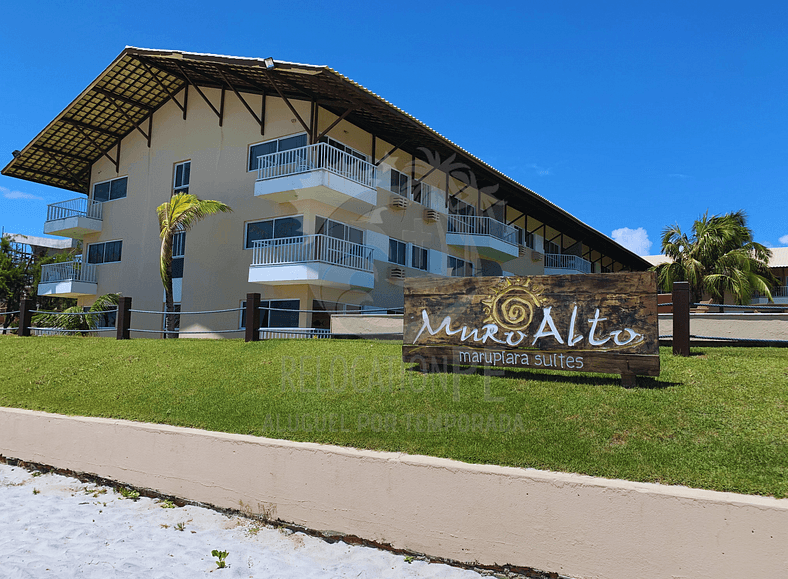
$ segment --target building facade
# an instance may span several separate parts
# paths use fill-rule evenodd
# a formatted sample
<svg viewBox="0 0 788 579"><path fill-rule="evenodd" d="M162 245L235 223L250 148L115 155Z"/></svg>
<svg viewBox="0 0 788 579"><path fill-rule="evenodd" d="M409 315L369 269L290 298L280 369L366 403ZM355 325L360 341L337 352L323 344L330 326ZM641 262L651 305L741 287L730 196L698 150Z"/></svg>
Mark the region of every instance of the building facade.
<svg viewBox="0 0 788 579"><path fill-rule="evenodd" d="M163 311L163 290L159 275L159 233L155 210L174 193L186 192L227 203L234 212L209 217L176 239L174 250L175 299L182 312L238 308L249 291L263 294L263 328L301 328L318 334L327 331L331 312L396 312L403 304L403 278L416 276L521 275L645 270L650 264L537 194L500 173L407 114L330 68L263 59L249 59L127 47L94 82L9 163L2 173L79 192L79 198L50 205L43 232L83 240L82 259L48 268L39 287L40 294L78 297L79 305L89 305L99 295L116 291L132 297L134 309ZM181 316L180 329L212 336L219 330L238 329L246 322L238 312ZM161 316L139 314L131 325L150 330L161 329Z"/></svg>

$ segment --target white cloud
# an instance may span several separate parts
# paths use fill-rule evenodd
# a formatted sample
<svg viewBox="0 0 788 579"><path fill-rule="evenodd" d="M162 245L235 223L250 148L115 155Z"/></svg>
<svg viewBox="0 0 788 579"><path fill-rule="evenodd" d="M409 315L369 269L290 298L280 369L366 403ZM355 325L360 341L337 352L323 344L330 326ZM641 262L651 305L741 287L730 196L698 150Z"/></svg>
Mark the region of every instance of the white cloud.
<svg viewBox="0 0 788 579"><path fill-rule="evenodd" d="M529 163L526 167L535 171L537 175L542 176L548 176L553 174L551 172L552 168L543 167L534 163Z"/></svg>
<svg viewBox="0 0 788 579"><path fill-rule="evenodd" d="M677 173L672 173L667 175L669 176L669 177L681 179L686 179L690 178L690 176L685 174Z"/></svg>
<svg viewBox="0 0 788 579"><path fill-rule="evenodd" d="M0 193L4 198L14 200L22 199L31 200L43 200L43 198L38 196L23 192L19 191L13 191L5 187L0 186Z"/></svg>
<svg viewBox="0 0 788 579"><path fill-rule="evenodd" d="M640 227L636 229L632 229L626 227L617 229L612 232L612 238L620 244L641 256L651 254L650 250L653 244L649 239L647 232L644 228Z"/></svg>
<svg viewBox="0 0 788 579"><path fill-rule="evenodd" d="M779 238L779 242L783 245L788 245L788 235L785 235Z"/></svg>

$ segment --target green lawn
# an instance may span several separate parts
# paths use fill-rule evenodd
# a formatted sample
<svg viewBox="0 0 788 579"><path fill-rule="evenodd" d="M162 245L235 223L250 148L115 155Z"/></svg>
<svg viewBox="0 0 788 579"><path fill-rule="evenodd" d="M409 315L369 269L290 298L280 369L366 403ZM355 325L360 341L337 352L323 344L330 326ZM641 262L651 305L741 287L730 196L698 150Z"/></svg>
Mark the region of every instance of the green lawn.
<svg viewBox="0 0 788 579"><path fill-rule="evenodd" d="M458 369L462 374L422 374L402 365L400 342L317 340L279 340L245 344L238 340L117 340L104 338L0 336L0 405L68 414L110 417L288 439L446 457L468 462L530 467L753 494L788 496L788 349L752 348L711 348L695 351L691 358L674 358L668 349L661 349L662 374L658 379L639 378L639 388L623 389L617 376L515 371L485 378L479 370Z"/></svg>

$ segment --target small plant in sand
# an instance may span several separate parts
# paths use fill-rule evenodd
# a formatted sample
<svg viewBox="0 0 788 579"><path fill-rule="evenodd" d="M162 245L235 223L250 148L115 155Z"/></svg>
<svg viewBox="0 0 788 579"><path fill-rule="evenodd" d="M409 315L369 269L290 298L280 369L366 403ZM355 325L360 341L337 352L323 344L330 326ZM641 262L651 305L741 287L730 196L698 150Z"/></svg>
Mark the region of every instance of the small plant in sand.
<svg viewBox="0 0 788 579"><path fill-rule="evenodd" d="M31 473L32 478L33 477L36 477L41 476L42 473L38 471L35 471Z"/></svg>
<svg viewBox="0 0 788 579"><path fill-rule="evenodd" d="M218 558L216 562L218 568L223 568L227 567L225 560L230 553L226 551L220 551L215 549L211 551L211 556Z"/></svg>
<svg viewBox="0 0 788 579"><path fill-rule="evenodd" d="M414 561L414 557L412 556L406 556L404 559L405 562L409 564L410 564Z"/></svg>
<svg viewBox="0 0 788 579"><path fill-rule="evenodd" d="M184 531L186 523L184 522L179 522L174 526L175 530L180 531Z"/></svg>
<svg viewBox="0 0 788 579"><path fill-rule="evenodd" d="M159 501L159 505L162 509L163 508L169 509L176 508L176 506L171 500L167 499L168 500L161 500Z"/></svg>
<svg viewBox="0 0 788 579"><path fill-rule="evenodd" d="M40 494L40 490L39 490L35 488L33 490L33 494L36 495Z"/></svg>
<svg viewBox="0 0 788 579"><path fill-rule="evenodd" d="M123 498L134 500L139 499L140 495L139 491L129 488L125 487L121 487L119 491Z"/></svg>

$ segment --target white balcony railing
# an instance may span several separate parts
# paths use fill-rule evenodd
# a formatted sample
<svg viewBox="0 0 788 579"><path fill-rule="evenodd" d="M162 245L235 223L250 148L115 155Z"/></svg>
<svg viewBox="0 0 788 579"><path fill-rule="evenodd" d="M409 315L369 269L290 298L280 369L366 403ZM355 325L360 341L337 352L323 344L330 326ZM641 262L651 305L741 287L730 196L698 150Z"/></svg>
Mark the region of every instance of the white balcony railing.
<svg viewBox="0 0 788 579"><path fill-rule="evenodd" d="M482 235L495 237L502 240L515 245L519 243L519 230L514 227L505 224L490 217L457 215L449 215L448 220L448 233L452 233L468 235Z"/></svg>
<svg viewBox="0 0 788 579"><path fill-rule="evenodd" d="M306 338L317 339L330 338L330 330L318 328L260 328L260 339L293 339Z"/></svg>
<svg viewBox="0 0 788 579"><path fill-rule="evenodd" d="M342 151L324 142L312 145L266 155L258 157L258 175L257 180L266 180L281 177L306 173L317 170L326 170L370 188L375 188L377 180L377 168L373 164Z"/></svg>
<svg viewBox="0 0 788 579"><path fill-rule="evenodd" d="M583 273L591 273L591 263L583 258L573 255L556 254L552 253L545 253L545 268L563 269L574 270Z"/></svg>
<svg viewBox="0 0 788 579"><path fill-rule="evenodd" d="M96 283L96 265L79 261L70 261L43 265L41 271L41 283L52 283L66 281L75 281L91 283Z"/></svg>
<svg viewBox="0 0 788 579"><path fill-rule="evenodd" d="M788 297L788 286L779 286L772 292L772 296L773 298L780 297Z"/></svg>
<svg viewBox="0 0 788 579"><path fill-rule="evenodd" d="M77 216L81 216L88 217L93 219L102 220L102 211L103 203L90 200L86 197L82 197L48 205L47 210L47 221L52 221Z"/></svg>
<svg viewBox="0 0 788 579"><path fill-rule="evenodd" d="M351 242L320 234L293 237L254 241L252 266L257 266L315 262L321 262L348 268L369 272L373 272L373 248L368 246Z"/></svg>

